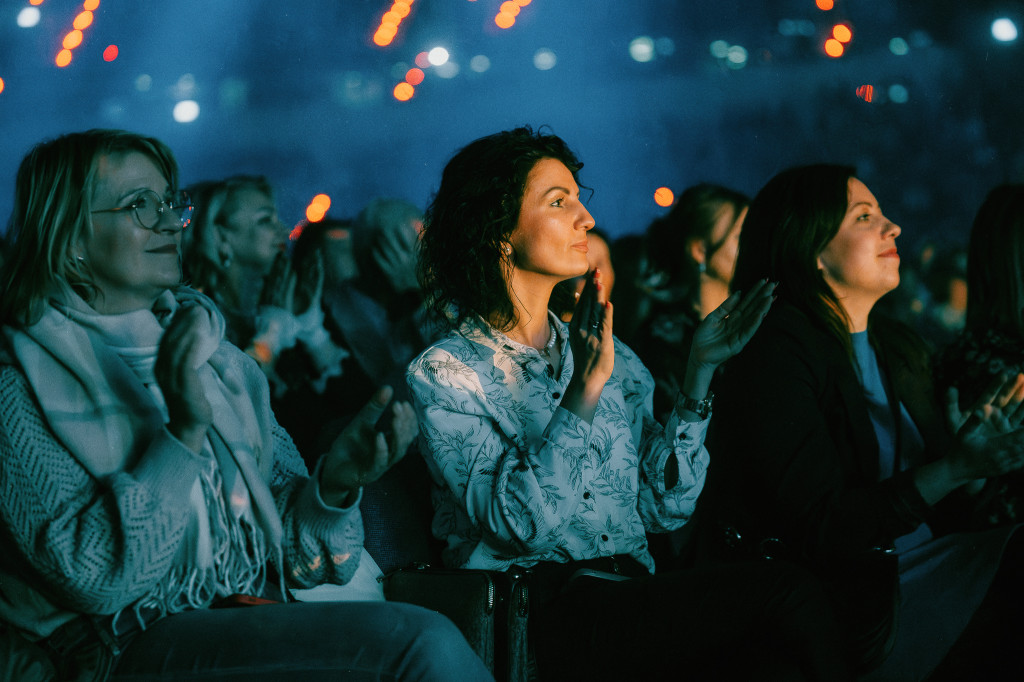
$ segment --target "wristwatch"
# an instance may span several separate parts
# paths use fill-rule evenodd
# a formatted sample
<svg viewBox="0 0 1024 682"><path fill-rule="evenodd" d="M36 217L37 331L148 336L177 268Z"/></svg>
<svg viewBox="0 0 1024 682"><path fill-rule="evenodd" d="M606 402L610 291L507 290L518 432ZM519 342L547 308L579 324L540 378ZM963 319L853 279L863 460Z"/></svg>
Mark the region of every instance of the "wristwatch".
<svg viewBox="0 0 1024 682"><path fill-rule="evenodd" d="M707 419L711 414L712 410L713 392L709 391L706 397L701 400L697 400L690 397L681 392L677 396L677 408L684 409L694 412L702 420Z"/></svg>

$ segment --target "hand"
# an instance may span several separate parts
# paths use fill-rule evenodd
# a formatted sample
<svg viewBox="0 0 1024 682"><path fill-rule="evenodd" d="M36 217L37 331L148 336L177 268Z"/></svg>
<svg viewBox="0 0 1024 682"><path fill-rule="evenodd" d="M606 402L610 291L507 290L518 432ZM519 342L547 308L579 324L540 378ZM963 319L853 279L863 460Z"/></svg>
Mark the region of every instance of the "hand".
<svg viewBox="0 0 1024 682"><path fill-rule="evenodd" d="M377 430L377 423L385 412L394 392L388 385L378 390L333 443L330 450L325 456L321 479L321 495L325 503L331 506L345 506L353 501L354 495L360 487L376 480L404 456L418 432L417 420L413 408L407 402L397 402L391 407L392 415L390 426L384 431Z"/></svg>
<svg viewBox="0 0 1024 682"><path fill-rule="evenodd" d="M699 369L708 369L712 370L739 352L752 337L767 313L774 299L775 283L770 283L766 280L761 280L745 295L735 292L701 322L696 329L693 338L689 363Z"/></svg>
<svg viewBox="0 0 1024 682"><path fill-rule="evenodd" d="M319 309L323 293L325 277L325 266L322 252L316 251L311 256L308 263L303 263L301 270L296 276L297 283L294 291L291 311L294 315L299 316L315 308ZM291 269L295 269L294 264Z"/></svg>
<svg viewBox="0 0 1024 682"><path fill-rule="evenodd" d="M265 279L261 293L259 306L272 306L293 312L297 279L290 256L283 251L277 254Z"/></svg>
<svg viewBox="0 0 1024 682"><path fill-rule="evenodd" d="M413 225L402 225L401 229L383 230L377 235L377 240L373 247L372 255L378 266L388 279L395 293L400 293L419 289L417 274L417 253L418 237Z"/></svg>
<svg viewBox="0 0 1024 682"><path fill-rule="evenodd" d="M1015 376L1002 375L993 379L983 392L967 411L960 411L958 388L950 387L947 392L946 416L954 433L958 433L967 425L985 417L994 409L1000 409L1011 428L1019 427L1024 416L1024 374L1019 373Z"/></svg>
<svg viewBox="0 0 1024 682"><path fill-rule="evenodd" d="M154 369L155 378L162 392L169 416L167 428L179 440L194 452L201 450L208 429L213 420L213 412L204 392L197 369L200 364L198 354L201 344L200 330L206 311L196 305L180 309L172 318L162 337Z"/></svg>
<svg viewBox="0 0 1024 682"><path fill-rule="evenodd" d="M611 375L614 365L614 349L612 311L612 304L608 302L601 281L601 274L598 268L589 276L576 304L569 326L569 340L574 362L574 373L571 381L578 382L585 395L597 399L603 386Z"/></svg>
<svg viewBox="0 0 1024 682"><path fill-rule="evenodd" d="M967 481L988 478L1024 468L1024 429L1018 428L1000 408L996 407L987 412L967 421L958 435L957 442L948 457L953 474L958 479Z"/></svg>

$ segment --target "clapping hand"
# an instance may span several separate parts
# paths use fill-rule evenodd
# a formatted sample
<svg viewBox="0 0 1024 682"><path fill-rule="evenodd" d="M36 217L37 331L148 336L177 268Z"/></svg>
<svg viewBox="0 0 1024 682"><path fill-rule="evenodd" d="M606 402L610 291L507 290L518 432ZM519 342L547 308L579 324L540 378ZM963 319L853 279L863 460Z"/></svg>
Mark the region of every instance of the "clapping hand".
<svg viewBox="0 0 1024 682"><path fill-rule="evenodd" d="M187 447L195 452L199 452L205 439L207 430L213 419L212 409L204 391L198 372L202 339L201 328L207 312L199 306L182 307L171 319L161 339L153 374L163 395L169 417L167 429Z"/></svg>
<svg viewBox="0 0 1024 682"><path fill-rule="evenodd" d="M1024 417L1024 373L1013 376L999 376L994 379L967 411L961 411L959 404L959 394L956 386L948 388L947 395L946 416L955 434L966 428L973 428L980 421L984 421L998 411L990 426L1010 430L1019 427Z"/></svg>
<svg viewBox="0 0 1024 682"><path fill-rule="evenodd" d="M601 279L601 272L596 268L589 276L576 304L569 326L569 340L575 366L575 372L584 385L599 391L611 375L614 365L614 344L613 337L612 304L607 301Z"/></svg>
<svg viewBox="0 0 1024 682"><path fill-rule="evenodd" d="M322 255L315 253L308 267L304 267L301 272L297 272L292 260L287 253L282 252L277 255L265 280L260 299L260 305L280 308L297 316L307 311L314 305L319 305L323 289L325 270Z"/></svg>
<svg viewBox="0 0 1024 682"><path fill-rule="evenodd" d="M766 280L761 280L745 295L735 292L701 322L695 330L691 348L690 363L698 367L715 368L739 352L755 333L768 311L774 298L775 283L770 283Z"/></svg>
<svg viewBox="0 0 1024 682"><path fill-rule="evenodd" d="M1020 427L1024 419L1024 373L1013 376L1001 376L995 379L967 411L960 411L958 391L954 386L947 391L947 416L957 435L956 444L951 453L952 462L958 471L974 481L967 487L970 492L980 488L985 478L1024 468L1024 430Z"/></svg>
<svg viewBox="0 0 1024 682"><path fill-rule="evenodd" d="M321 479L321 495L325 503L332 506L345 506L353 501L353 497L360 487L376 480L404 456L418 432L417 420L413 408L407 402L396 402L391 406L390 425L382 430L378 430L378 423L387 410L394 391L387 385L378 390L333 443L330 450L325 456Z"/></svg>

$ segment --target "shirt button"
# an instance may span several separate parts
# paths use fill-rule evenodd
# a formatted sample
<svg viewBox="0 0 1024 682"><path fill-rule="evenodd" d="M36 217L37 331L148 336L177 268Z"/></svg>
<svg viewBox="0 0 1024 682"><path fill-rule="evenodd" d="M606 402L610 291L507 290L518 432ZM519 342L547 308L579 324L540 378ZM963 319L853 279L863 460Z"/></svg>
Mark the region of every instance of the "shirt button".
<svg viewBox="0 0 1024 682"><path fill-rule="evenodd" d="M606 534L601 534L601 540L606 542L609 540L609 536Z"/></svg>
<svg viewBox="0 0 1024 682"><path fill-rule="evenodd" d="M591 495L590 491L585 491L583 495L583 498L586 499L590 499Z"/></svg>
<svg viewBox="0 0 1024 682"><path fill-rule="evenodd" d="M556 391L552 394L552 398L557 400L558 399L561 397L561 393Z"/></svg>

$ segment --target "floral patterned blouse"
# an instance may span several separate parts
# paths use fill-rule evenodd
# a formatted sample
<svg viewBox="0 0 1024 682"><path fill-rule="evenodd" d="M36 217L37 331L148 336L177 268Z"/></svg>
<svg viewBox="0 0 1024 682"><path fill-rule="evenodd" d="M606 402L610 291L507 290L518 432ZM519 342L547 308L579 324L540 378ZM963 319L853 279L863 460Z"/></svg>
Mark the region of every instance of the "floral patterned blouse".
<svg viewBox="0 0 1024 682"><path fill-rule="evenodd" d="M444 559L449 566L503 570L514 564L529 566L541 561L562 562L628 553L653 572L655 564L647 548L645 531L666 532L682 526L692 514L704 483L709 457L703 443L708 421L686 422L674 412L666 428L652 418L653 379L636 355L616 338L614 370L601 395L592 426L559 405L574 368L565 325L552 315L562 359L560 377L536 349L515 342L480 320L469 320L410 363L407 376L421 428L421 449L434 480L434 535L448 544ZM665 488L665 468L671 456L676 460L679 475L670 489Z"/></svg>

